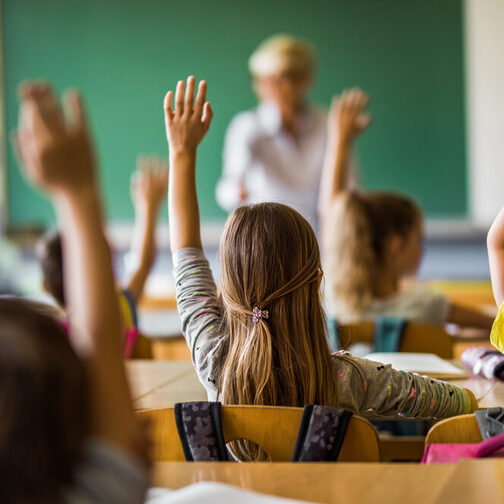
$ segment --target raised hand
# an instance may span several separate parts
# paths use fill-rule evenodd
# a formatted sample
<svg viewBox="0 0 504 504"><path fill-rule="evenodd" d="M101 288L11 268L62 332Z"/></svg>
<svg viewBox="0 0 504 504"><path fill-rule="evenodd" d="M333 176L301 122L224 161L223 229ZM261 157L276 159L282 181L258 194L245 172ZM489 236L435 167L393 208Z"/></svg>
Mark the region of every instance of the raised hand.
<svg viewBox="0 0 504 504"><path fill-rule="evenodd" d="M44 83L29 83L19 86L20 109L20 121L18 129L12 137L26 178L33 184L46 191L55 195L68 192L81 191L95 184L94 169L94 157L88 132L82 100L77 92L67 92L63 100L64 114L50 86Z"/></svg>
<svg viewBox="0 0 504 504"><path fill-rule="evenodd" d="M343 92L340 96L334 97L331 106L328 119L328 133L330 141L334 143L338 141L343 142L350 142L366 129L371 121L371 115L365 110L369 100L368 95L358 88Z"/></svg>
<svg viewBox="0 0 504 504"><path fill-rule="evenodd" d="M185 152L195 152L197 147L204 137L209 129L213 114L210 103L206 101L206 90L207 86L206 81L201 81L199 85L195 103L194 101L195 89L195 78L191 76L187 80L187 87L184 98L185 82L180 80L177 85L175 96L175 110L172 109L173 92L169 91L166 95L164 101L165 123L168 142L171 154L177 154Z"/></svg>
<svg viewBox="0 0 504 504"><path fill-rule="evenodd" d="M137 169L133 174L131 178L131 195L137 212L150 213L156 214L167 194L168 176L168 163L164 160L158 157L152 156L139 156L137 160Z"/></svg>

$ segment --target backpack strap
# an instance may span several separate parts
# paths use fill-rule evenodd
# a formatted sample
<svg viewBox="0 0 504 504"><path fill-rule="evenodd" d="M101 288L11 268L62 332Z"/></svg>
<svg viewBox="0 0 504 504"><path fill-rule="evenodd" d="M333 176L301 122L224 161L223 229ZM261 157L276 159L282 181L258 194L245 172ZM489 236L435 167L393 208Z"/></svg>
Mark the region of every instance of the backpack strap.
<svg viewBox="0 0 504 504"><path fill-rule="evenodd" d="M504 432L504 408L498 407L481 410L478 410L474 412L476 418L480 429L483 440L488 439Z"/></svg>
<svg viewBox="0 0 504 504"><path fill-rule="evenodd" d="M227 451L224 440L220 414L220 402L203 402L188 402L175 404L174 411L177 428L185 456L187 461L224 461L228 460Z"/></svg>
<svg viewBox="0 0 504 504"><path fill-rule="evenodd" d="M341 346L339 337L338 328L338 322L336 318L331 317L327 317L326 321L328 333L328 340L331 352L335 352L341 350Z"/></svg>
<svg viewBox="0 0 504 504"><path fill-rule="evenodd" d="M293 455L291 461L294 462L327 462L336 461L339 455L345 436L352 413L344 410L340 408L316 405L306 405L304 410Z"/></svg>
<svg viewBox="0 0 504 504"><path fill-rule="evenodd" d="M407 322L405 319L397 317L378 317L375 319L373 343L373 351L378 352L395 352L399 351L401 341Z"/></svg>

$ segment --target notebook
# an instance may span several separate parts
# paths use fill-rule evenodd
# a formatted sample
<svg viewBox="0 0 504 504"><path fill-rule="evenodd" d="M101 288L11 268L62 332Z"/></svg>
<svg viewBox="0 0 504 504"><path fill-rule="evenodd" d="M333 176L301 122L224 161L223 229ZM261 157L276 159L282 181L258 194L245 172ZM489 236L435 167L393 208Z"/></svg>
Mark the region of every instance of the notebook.
<svg viewBox="0 0 504 504"><path fill-rule="evenodd" d="M213 504L280 504L302 504L307 501L293 500L254 492L226 484L214 482L198 482L177 490L170 490L158 488L153 488L149 490L145 504L192 504L196 503Z"/></svg>
<svg viewBox="0 0 504 504"><path fill-rule="evenodd" d="M364 358L385 364L391 364L394 369L416 373L438 379L462 379L468 376L466 371L458 367L434 354L424 353L394 352L386 353L370 353Z"/></svg>

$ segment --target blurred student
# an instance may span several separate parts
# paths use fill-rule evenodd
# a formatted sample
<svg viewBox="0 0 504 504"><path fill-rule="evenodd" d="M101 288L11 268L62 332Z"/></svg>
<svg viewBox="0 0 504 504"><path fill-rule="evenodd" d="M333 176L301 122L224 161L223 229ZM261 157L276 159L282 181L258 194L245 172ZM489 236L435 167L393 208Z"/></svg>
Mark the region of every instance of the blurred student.
<svg viewBox="0 0 504 504"><path fill-rule="evenodd" d="M160 207L166 196L168 176L167 164L159 158L141 156L138 161L138 169L131 177L131 194L135 209L135 227L132 246L136 264L133 272L125 288L118 291L119 304L125 331L125 356L131 358L138 335L136 306L142 295L144 286L154 261L156 249L156 223ZM37 245L37 254L41 265L43 276L43 287L55 300L60 308L66 312L66 305L63 269L63 258L61 238L60 234L52 232L44 236Z"/></svg>
<svg viewBox="0 0 504 504"><path fill-rule="evenodd" d="M492 286L494 297L499 310L492 328L490 340L492 344L502 352L504 352L504 207L499 213L492 224L487 237L487 244Z"/></svg>
<svg viewBox="0 0 504 504"><path fill-rule="evenodd" d="M314 403L339 406L354 411L372 410L384 415L404 414L413 417L444 417L470 412L477 406L473 394L464 389L409 373L403 373L370 360L355 358L344 352L331 355L327 341L325 318L320 298L321 266L317 239L308 222L296 211L282 204L266 203L239 207L229 217L220 243L221 279L220 296L202 249L195 178L197 147L208 131L213 112L206 98L206 82L200 83L195 103L195 79L190 76L184 96L185 82L178 82L173 109L173 92L168 92L165 99L165 118L170 157L169 209L170 243L172 248L178 310L183 322L183 333L190 348L197 373L211 400L219 400L226 404L301 406Z"/></svg>
<svg viewBox="0 0 504 504"><path fill-rule="evenodd" d="M223 173L216 190L217 201L228 213L240 205L271 201L286 204L297 210L315 227L317 222L317 200L327 135L327 112L309 104L306 96L313 82L315 71L315 54L312 45L305 40L285 35L276 35L265 40L254 52L248 62L253 81L253 88L260 102L256 108L238 114L229 125L225 140L223 156Z"/></svg>
<svg viewBox="0 0 504 504"><path fill-rule="evenodd" d="M347 160L353 143L362 130L361 123L365 118L368 97L361 90L355 89L343 93L340 97L334 99L330 112L328 150L322 179L319 205L322 234L324 267L327 278L327 311L340 322L371 320L379 316L389 316L438 325L452 323L462 326L490 329L492 318L480 312L452 303L441 294L427 290L402 291L400 281L417 273L422 258L423 220L420 208L409 198L393 192L355 192L347 189Z"/></svg>
<svg viewBox="0 0 504 504"><path fill-rule="evenodd" d="M123 363L121 321L111 264L111 254L103 232L102 212L91 140L88 133L82 104L76 93L67 94L64 105L67 112L64 117L50 88L44 84L24 84L20 90L20 124L14 138L25 175L31 183L48 194L54 206L62 233L65 287L68 309L72 316L72 325L68 334L59 322L29 301L5 298L0 300L0 357L2 420L0 428L0 469L2 477L0 501L13 504L25 502L83 504L102 503L141 504L148 484L146 444L134 413Z"/></svg>

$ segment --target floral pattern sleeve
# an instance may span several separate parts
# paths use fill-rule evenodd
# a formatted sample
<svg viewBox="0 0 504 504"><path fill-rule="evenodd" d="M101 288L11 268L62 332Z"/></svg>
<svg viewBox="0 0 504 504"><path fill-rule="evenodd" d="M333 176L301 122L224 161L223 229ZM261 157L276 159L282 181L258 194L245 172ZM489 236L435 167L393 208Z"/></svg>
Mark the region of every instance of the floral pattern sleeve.
<svg viewBox="0 0 504 504"><path fill-rule="evenodd" d="M201 250L196 248L187 248L176 251L173 255L174 274L176 285L176 296L178 311L181 318L183 335L191 351L192 360L199 378L209 395L209 399L215 399L216 389L216 381L215 364L219 362L219 355L224 336L221 331L222 308L219 301L215 282L207 260Z"/></svg>
<svg viewBox="0 0 504 504"><path fill-rule="evenodd" d="M372 361L351 356L347 351L334 354L336 376L339 381L340 397L341 406L351 409L356 412L371 410L377 414L387 416L401 416L423 418L443 418L472 412L471 399L467 390L451 384L412 373L394 370L391 366Z"/></svg>

